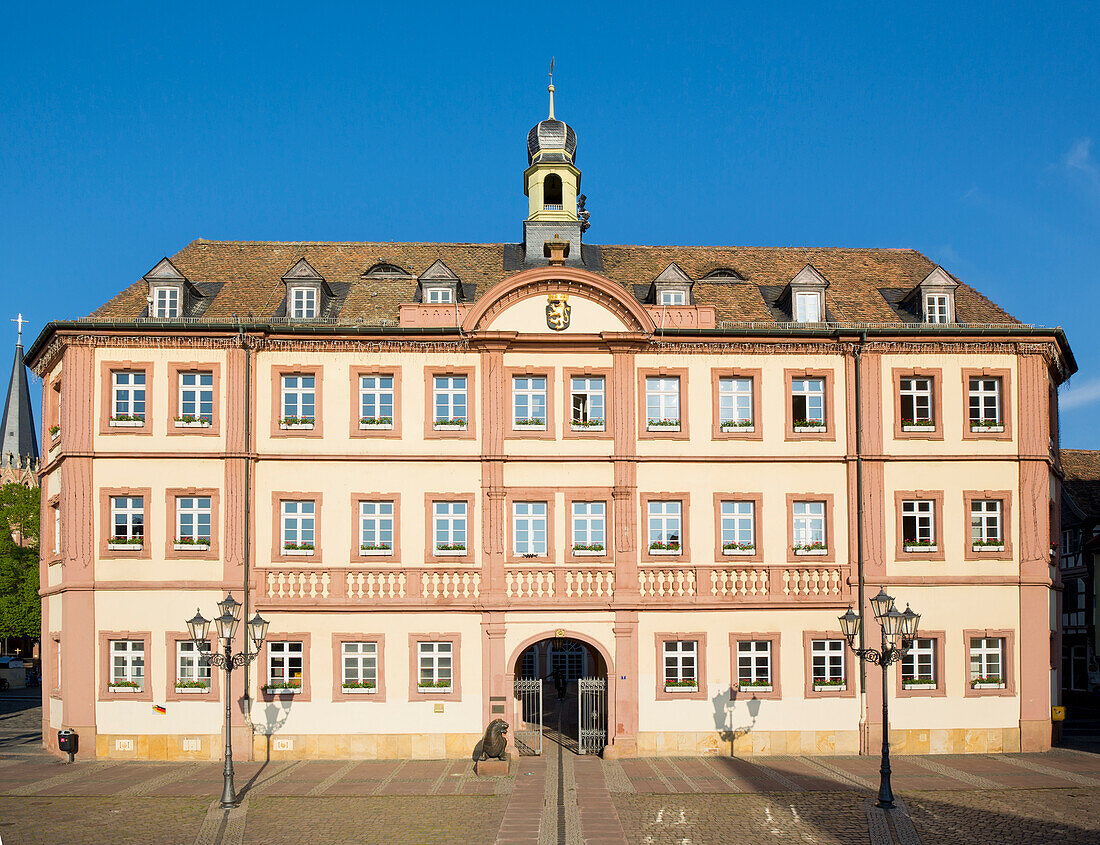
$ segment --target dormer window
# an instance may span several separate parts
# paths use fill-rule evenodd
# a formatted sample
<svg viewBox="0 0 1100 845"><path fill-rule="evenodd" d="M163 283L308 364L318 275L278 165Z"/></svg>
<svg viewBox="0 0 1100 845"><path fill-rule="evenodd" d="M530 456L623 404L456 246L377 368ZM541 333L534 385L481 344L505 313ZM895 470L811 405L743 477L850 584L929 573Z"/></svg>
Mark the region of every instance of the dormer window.
<svg viewBox="0 0 1100 845"><path fill-rule="evenodd" d="M687 304L687 294L686 290L680 289L665 289L658 292L658 304L664 306L682 306Z"/></svg>
<svg viewBox="0 0 1100 845"><path fill-rule="evenodd" d="M827 320L825 302L825 293L830 283L812 265L806 265L791 281L787 290L780 301L782 307L789 307L792 320L799 323L820 323Z"/></svg>
<svg viewBox="0 0 1100 845"><path fill-rule="evenodd" d="M326 282L305 258L300 258L281 279L286 287L285 316L292 320L316 320L322 315L326 302L332 298L333 292Z"/></svg>
<svg viewBox="0 0 1100 845"><path fill-rule="evenodd" d="M437 260L419 276L419 298L422 303L439 305L456 303L460 299L461 291L459 287L460 280L448 266L440 260Z"/></svg>
<svg viewBox="0 0 1100 845"><path fill-rule="evenodd" d="M655 280L652 294L657 305L662 306L685 306L689 304L692 279L673 261Z"/></svg>
<svg viewBox="0 0 1100 845"><path fill-rule="evenodd" d="M313 319L317 317L318 291L316 287L294 286L296 287L288 287L289 316L295 319Z"/></svg>
<svg viewBox="0 0 1100 845"><path fill-rule="evenodd" d="M927 323L948 323L949 307L949 297L945 294L927 294L925 298L924 316Z"/></svg>
<svg viewBox="0 0 1100 845"><path fill-rule="evenodd" d="M915 290L911 292L907 298L911 309L914 303L919 309L919 315L923 322L930 324L945 324L958 322L955 311L955 290L958 284L942 268L937 266L921 281Z"/></svg>
<svg viewBox="0 0 1100 845"><path fill-rule="evenodd" d="M424 287L424 300L429 304L448 304L454 302L454 292L452 287L448 286L438 286L434 287Z"/></svg>
<svg viewBox="0 0 1100 845"><path fill-rule="evenodd" d="M148 285L147 303L148 307L146 314L150 319L177 319L183 316L187 308L189 298L202 297L198 290L189 282L168 258L164 258L143 277Z"/></svg>
<svg viewBox="0 0 1100 845"><path fill-rule="evenodd" d="M821 296L819 292L803 292L795 294L795 320L798 322L821 322Z"/></svg>
<svg viewBox="0 0 1100 845"><path fill-rule="evenodd" d="M181 290L179 286L171 285L159 285L151 287L151 317L162 319L173 319L180 317L180 310Z"/></svg>

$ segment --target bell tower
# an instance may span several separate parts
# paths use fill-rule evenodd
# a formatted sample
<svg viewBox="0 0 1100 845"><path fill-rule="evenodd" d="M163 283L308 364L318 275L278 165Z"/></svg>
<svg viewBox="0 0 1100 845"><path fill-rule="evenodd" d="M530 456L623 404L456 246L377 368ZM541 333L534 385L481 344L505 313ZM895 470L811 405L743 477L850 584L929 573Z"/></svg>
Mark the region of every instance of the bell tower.
<svg viewBox="0 0 1100 845"><path fill-rule="evenodd" d="M549 117L534 126L527 135L528 167L524 174L524 190L529 202L529 213L524 225L525 263L539 265L550 258L548 243L556 240L566 243L565 264L582 264L581 242L583 207L577 208L581 173L574 163L577 145L576 133L568 124L556 119L554 107L553 63L552 61L549 87Z"/></svg>

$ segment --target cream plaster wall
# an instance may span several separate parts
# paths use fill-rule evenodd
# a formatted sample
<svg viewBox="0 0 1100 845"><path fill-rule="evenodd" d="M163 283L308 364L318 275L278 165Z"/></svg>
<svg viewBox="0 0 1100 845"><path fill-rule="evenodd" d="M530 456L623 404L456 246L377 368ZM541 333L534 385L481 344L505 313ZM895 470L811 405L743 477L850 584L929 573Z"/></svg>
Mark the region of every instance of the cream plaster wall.
<svg viewBox="0 0 1100 845"><path fill-rule="evenodd" d="M621 332L630 330L618 317L601 305L576 293L570 293L568 302L570 306L570 325L562 331L555 333L562 335L585 334L597 334L601 332ZM503 311L489 324L489 329L495 331L517 331L523 333L547 333L552 331L547 324L546 311L547 295L536 295L520 300Z"/></svg>

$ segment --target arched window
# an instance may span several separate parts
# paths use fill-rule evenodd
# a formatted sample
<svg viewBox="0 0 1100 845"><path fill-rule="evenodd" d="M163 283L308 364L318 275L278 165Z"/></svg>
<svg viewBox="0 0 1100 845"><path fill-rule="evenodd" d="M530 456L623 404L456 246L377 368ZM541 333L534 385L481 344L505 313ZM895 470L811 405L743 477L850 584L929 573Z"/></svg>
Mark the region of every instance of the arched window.
<svg viewBox="0 0 1100 845"><path fill-rule="evenodd" d="M552 173L547 175L544 181L543 192L544 208L560 210L563 206L563 196L562 181L559 175Z"/></svg>

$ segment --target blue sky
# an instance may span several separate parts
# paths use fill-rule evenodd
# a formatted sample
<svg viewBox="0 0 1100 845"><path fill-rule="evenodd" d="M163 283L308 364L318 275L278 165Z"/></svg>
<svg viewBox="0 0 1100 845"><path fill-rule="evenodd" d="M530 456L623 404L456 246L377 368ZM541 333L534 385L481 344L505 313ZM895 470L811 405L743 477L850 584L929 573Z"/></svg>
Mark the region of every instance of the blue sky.
<svg viewBox="0 0 1100 845"><path fill-rule="evenodd" d="M526 206L522 190L526 130L546 113L546 66L555 54L558 115L576 127L594 242L907 247L919 249L1026 322L1064 326L1082 370L1063 391L1063 444L1100 449L1094 420L1100 410L1100 337L1094 329L1100 235L1100 9L1096 2L968 4L928 2L901 9L876 4L564 4L550 15L545 4L331 4L319 7L270 3L244 5L190 3L169 11L148 5L20 4L7 11L9 39L0 58L0 241L5 259L3 317L26 313L32 338L48 319L82 316L192 239L519 241Z"/></svg>

